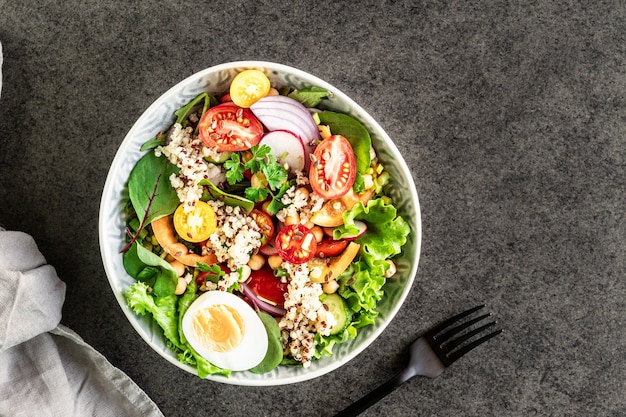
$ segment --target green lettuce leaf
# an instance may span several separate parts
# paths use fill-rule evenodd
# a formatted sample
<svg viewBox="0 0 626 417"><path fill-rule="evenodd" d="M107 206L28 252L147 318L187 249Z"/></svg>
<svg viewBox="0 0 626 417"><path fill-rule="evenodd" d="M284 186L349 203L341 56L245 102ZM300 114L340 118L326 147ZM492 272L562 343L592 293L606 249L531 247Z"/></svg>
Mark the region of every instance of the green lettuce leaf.
<svg viewBox="0 0 626 417"><path fill-rule="evenodd" d="M316 349L314 355L315 359L319 359L325 356L332 356L332 349L336 344L340 344L350 339L354 339L357 334L357 330L355 326L350 325L341 332L334 335L326 336L322 336L318 333L316 333Z"/></svg>
<svg viewBox="0 0 626 417"><path fill-rule="evenodd" d="M162 297L156 297L151 294L149 286L142 282L137 282L124 292L127 304L136 314L143 315L150 313L159 326L163 331L165 336L169 343L178 348L182 349L178 331L178 312L177 307L178 297L173 294Z"/></svg>
<svg viewBox="0 0 626 417"><path fill-rule="evenodd" d="M367 232L355 241L362 245L361 250L362 258L370 268L372 273L378 275L383 275L388 267L386 260L400 253L410 231L409 225L402 217L397 215L397 210L392 204L388 204L381 198L370 200L365 207L362 203L343 213L344 225L335 229L333 233L334 239L340 239L346 236L357 234L358 229L353 221L360 220L368 225Z"/></svg>
<svg viewBox="0 0 626 417"><path fill-rule="evenodd" d="M382 274L372 274L364 261L360 261L352 264L338 279L340 286L339 293L346 301L349 307L356 313L361 313L364 311L374 311L378 302L384 294L382 287L385 284L386 280ZM353 322L356 319L359 317L354 317Z"/></svg>
<svg viewBox="0 0 626 417"><path fill-rule="evenodd" d="M337 335L325 337L320 336L317 341L316 354L320 356L331 354L334 345L355 337L358 328L374 324L375 320L379 314L376 307L384 295L383 287L386 282L384 275L389 266L386 260L400 253L410 231L409 226L403 218L397 215L397 210L393 205L385 203L383 199L369 200L367 206L359 203L352 209L343 214L344 225L335 229L333 238L338 239L358 233L358 229L353 221L358 220L364 221L368 226L367 232L355 241L361 245L358 260L350 265L348 269L338 277L339 287L338 292L346 301L350 309L354 311L352 322L345 331Z"/></svg>

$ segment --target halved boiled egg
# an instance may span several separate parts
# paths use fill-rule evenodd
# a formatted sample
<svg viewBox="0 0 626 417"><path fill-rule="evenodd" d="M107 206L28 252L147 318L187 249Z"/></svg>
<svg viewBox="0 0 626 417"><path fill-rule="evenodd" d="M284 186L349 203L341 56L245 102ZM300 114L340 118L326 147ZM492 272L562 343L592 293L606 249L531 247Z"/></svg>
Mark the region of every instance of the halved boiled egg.
<svg viewBox="0 0 626 417"><path fill-rule="evenodd" d="M216 366L234 371L241 371L256 367L264 358L268 348L268 337L263 323L252 307L242 299L231 293L216 290L204 293L193 302L183 317L182 324L183 332L189 343L200 355Z"/></svg>

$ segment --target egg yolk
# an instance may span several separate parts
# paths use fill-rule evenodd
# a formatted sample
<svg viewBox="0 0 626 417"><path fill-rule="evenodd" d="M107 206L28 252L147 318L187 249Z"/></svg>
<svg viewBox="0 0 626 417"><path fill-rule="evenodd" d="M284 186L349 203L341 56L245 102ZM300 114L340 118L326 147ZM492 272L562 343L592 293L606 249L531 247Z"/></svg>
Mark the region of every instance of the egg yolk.
<svg viewBox="0 0 626 417"><path fill-rule="evenodd" d="M244 323L242 318L238 312L232 307L222 304L215 304L199 310L198 310L194 317L192 322L193 330L199 342L203 344L208 350L215 352L226 352L232 350L240 344L243 338L244 332Z"/></svg>

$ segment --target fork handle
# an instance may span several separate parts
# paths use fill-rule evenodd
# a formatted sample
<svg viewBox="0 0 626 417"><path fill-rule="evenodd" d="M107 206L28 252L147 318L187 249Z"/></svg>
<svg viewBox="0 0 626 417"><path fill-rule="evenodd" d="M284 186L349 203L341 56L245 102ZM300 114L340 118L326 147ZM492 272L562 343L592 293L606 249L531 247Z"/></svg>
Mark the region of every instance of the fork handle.
<svg viewBox="0 0 626 417"><path fill-rule="evenodd" d="M334 417L350 417L357 416L370 407L412 378L415 374L409 369L404 369L387 381L370 392L335 415Z"/></svg>

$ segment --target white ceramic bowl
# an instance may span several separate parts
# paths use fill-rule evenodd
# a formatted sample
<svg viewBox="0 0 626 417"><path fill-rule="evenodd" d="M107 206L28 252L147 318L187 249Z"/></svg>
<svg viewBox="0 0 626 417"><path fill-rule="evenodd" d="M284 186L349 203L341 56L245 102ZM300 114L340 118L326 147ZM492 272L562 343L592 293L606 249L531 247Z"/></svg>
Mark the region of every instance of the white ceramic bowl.
<svg viewBox="0 0 626 417"><path fill-rule="evenodd" d="M411 233L401 255L397 257L397 273L384 287L385 295L378 308L380 313L375 325L360 329L357 338L335 347L333 356L314 361L310 367L279 367L270 373L260 375L249 372L233 372L229 378L218 376L208 376L210 380L238 385L265 386L295 383L321 376L341 366L357 356L377 338L397 313L410 290L417 270L421 240L421 222L418 198L411 174L404 160L391 139L371 116L345 94L326 82L301 70L275 63L252 61L244 61L217 65L194 74L173 87L154 102L142 115L128 133L119 148L111 165L102 195L99 218L99 235L102 259L108 279L119 304L129 321L143 339L159 354L174 365L196 375L195 368L180 363L174 353L167 348L161 330L149 316L139 316L133 313L126 304L123 292L136 281L125 272L120 251L124 245L125 225L122 215L123 207L128 197L126 183L131 170L142 154L139 150L143 143L171 125L174 111L186 104L199 93L220 94L227 92L232 78L244 69L255 68L263 71L275 86L289 85L295 88L318 86L330 90L334 96L329 100L325 100L324 107L330 110L346 113L360 120L368 129L379 158L391 175L392 180L387 192L403 217L410 225Z"/></svg>

